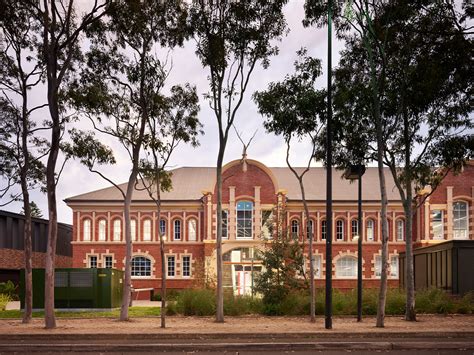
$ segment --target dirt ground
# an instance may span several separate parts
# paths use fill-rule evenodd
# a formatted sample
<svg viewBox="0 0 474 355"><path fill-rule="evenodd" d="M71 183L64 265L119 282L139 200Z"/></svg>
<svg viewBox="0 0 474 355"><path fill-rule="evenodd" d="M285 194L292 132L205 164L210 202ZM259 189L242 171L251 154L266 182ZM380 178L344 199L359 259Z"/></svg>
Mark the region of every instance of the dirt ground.
<svg viewBox="0 0 474 355"><path fill-rule="evenodd" d="M57 319L57 328L53 330L44 330L43 319L34 319L31 324L23 325L19 319L8 319L0 320L0 334L139 334L157 334L161 333L182 334L223 334L236 333L240 334L269 333L305 333L309 332L324 333L338 332L357 333L424 333L428 332L445 333L449 337L449 333L474 332L474 315L418 315L418 322L406 322L399 316L386 318L385 328L375 328L375 317L366 317L361 324L351 317L334 317L333 322L333 330L325 330L324 325L324 318L318 317L316 323L310 323L308 318L302 317L264 317L260 316L226 317L225 323L216 323L212 317L187 317L175 316L167 318L167 329L160 329L160 318L137 318L127 322L120 322L115 319Z"/></svg>

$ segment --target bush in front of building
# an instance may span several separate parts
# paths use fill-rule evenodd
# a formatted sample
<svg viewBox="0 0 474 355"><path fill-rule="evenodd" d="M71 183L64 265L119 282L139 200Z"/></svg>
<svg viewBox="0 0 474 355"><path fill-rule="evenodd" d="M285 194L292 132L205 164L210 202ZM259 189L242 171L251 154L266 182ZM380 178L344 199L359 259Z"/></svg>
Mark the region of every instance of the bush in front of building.
<svg viewBox="0 0 474 355"><path fill-rule="evenodd" d="M0 294L3 294L8 296L10 300L18 300L18 296L16 293L17 288L18 288L12 281L8 280L8 281L0 283Z"/></svg>
<svg viewBox="0 0 474 355"><path fill-rule="evenodd" d="M11 301L11 298L6 294L0 294L0 311L4 311L6 307L7 303Z"/></svg>
<svg viewBox="0 0 474 355"><path fill-rule="evenodd" d="M215 291L210 289L190 289L182 291L178 294L175 303L175 307L176 313L181 314L187 316L211 316L215 314Z"/></svg>

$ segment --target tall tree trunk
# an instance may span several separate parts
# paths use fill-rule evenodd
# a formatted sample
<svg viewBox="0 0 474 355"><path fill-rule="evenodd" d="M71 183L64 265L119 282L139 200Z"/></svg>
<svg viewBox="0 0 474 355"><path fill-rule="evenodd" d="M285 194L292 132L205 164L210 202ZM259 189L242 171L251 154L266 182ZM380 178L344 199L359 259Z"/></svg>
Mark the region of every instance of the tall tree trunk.
<svg viewBox="0 0 474 355"><path fill-rule="evenodd" d="M158 220L158 232L160 240L160 247L161 269L161 275L162 273L161 282L161 312L160 316L161 320L161 328L166 328L166 276L167 278L166 271L165 249L164 238L163 234L161 231L161 227L160 223L161 219L161 193L160 176L161 175L157 174L156 182L157 188L157 200L156 200Z"/></svg>
<svg viewBox="0 0 474 355"><path fill-rule="evenodd" d="M217 163L216 174L217 196L217 226L216 245L217 279L217 288L216 311L216 322L222 323L224 320L223 297L224 299L223 282L222 257L222 167L225 148L225 142L220 138L220 144Z"/></svg>

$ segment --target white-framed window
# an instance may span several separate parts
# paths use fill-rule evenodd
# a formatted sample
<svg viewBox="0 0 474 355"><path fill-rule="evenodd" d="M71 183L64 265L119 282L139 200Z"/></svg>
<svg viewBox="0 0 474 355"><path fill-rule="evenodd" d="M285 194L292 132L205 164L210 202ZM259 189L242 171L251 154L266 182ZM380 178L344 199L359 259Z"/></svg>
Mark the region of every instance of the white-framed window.
<svg viewBox="0 0 474 355"><path fill-rule="evenodd" d="M327 224L326 220L322 220L324 221L321 221L321 238L322 240L326 240L327 234Z"/></svg>
<svg viewBox="0 0 474 355"><path fill-rule="evenodd" d="M103 263L104 261L104 267L107 268L112 268L113 266L113 257L111 255L108 255L104 256Z"/></svg>
<svg viewBox="0 0 474 355"><path fill-rule="evenodd" d="M336 222L336 239L339 240L344 240L344 222L342 219L338 219Z"/></svg>
<svg viewBox="0 0 474 355"><path fill-rule="evenodd" d="M371 219L367 219L366 224L366 237L367 241L374 241L374 221Z"/></svg>
<svg viewBox="0 0 474 355"><path fill-rule="evenodd" d="M405 229L404 220L402 219L398 219L396 222L396 235L397 241L402 241L406 238L404 238L405 234Z"/></svg>
<svg viewBox="0 0 474 355"><path fill-rule="evenodd" d="M174 277L175 275L175 256L168 256L167 259L167 276L170 277Z"/></svg>
<svg viewBox="0 0 474 355"><path fill-rule="evenodd" d="M356 219L352 219L351 224L351 238L353 239L357 236L359 236L359 231L358 220Z"/></svg>
<svg viewBox="0 0 474 355"><path fill-rule="evenodd" d="M174 222L174 240L181 240L181 220L177 219L175 219Z"/></svg>
<svg viewBox="0 0 474 355"><path fill-rule="evenodd" d="M453 239L468 239L468 204L462 201L458 201L453 203Z"/></svg>
<svg viewBox="0 0 474 355"><path fill-rule="evenodd" d="M228 210L222 210L221 216L222 218L222 237L223 239L227 239L228 237L228 217L229 215Z"/></svg>
<svg viewBox="0 0 474 355"><path fill-rule="evenodd" d="M443 211L441 210L433 210L432 213L432 219L433 235L433 239L444 239L444 226Z"/></svg>
<svg viewBox="0 0 474 355"><path fill-rule="evenodd" d="M197 224L196 219L189 219L188 222L188 240L191 241L196 241L197 239Z"/></svg>
<svg viewBox="0 0 474 355"><path fill-rule="evenodd" d="M89 219L84 219L83 222L83 240L86 241L91 241L91 220Z"/></svg>
<svg viewBox="0 0 474 355"><path fill-rule="evenodd" d="M311 219L307 219L307 226L306 232L308 240L309 239L311 234L313 237L313 241L314 239L314 221Z"/></svg>
<svg viewBox="0 0 474 355"><path fill-rule="evenodd" d="M356 278L357 276L357 258L350 256L343 256L336 261L336 277L341 278Z"/></svg>
<svg viewBox="0 0 474 355"><path fill-rule="evenodd" d="M161 235L165 235L166 233L166 220L162 219L161 218L159 223L160 225L160 231Z"/></svg>
<svg viewBox="0 0 474 355"><path fill-rule="evenodd" d="M293 238L297 238L299 234L299 221L295 219L294 218L291 222L291 234Z"/></svg>
<svg viewBox="0 0 474 355"><path fill-rule="evenodd" d="M314 275L315 278L321 278L322 272L321 273L322 268L322 264L321 255L313 255L313 259Z"/></svg>
<svg viewBox="0 0 474 355"><path fill-rule="evenodd" d="M136 241L137 239L137 226L136 221L135 219L131 219L130 222L131 233L131 237L132 241Z"/></svg>
<svg viewBox="0 0 474 355"><path fill-rule="evenodd" d="M131 276L136 277L147 277L151 276L151 261L149 258L142 256L133 256L131 262Z"/></svg>
<svg viewBox="0 0 474 355"><path fill-rule="evenodd" d="M152 234L151 230L152 228L150 219L145 219L143 222L143 240L146 241L151 241L151 234Z"/></svg>
<svg viewBox="0 0 474 355"><path fill-rule="evenodd" d="M190 277L191 275L191 257L189 256L183 256L182 259L182 273L183 277Z"/></svg>
<svg viewBox="0 0 474 355"><path fill-rule="evenodd" d="M237 203L237 238L242 239L248 239L252 238L253 224L253 203L249 201L241 201Z"/></svg>
<svg viewBox="0 0 474 355"><path fill-rule="evenodd" d="M88 258L89 269L90 268L97 268L97 256L95 255L90 255Z"/></svg>
<svg viewBox="0 0 474 355"><path fill-rule="evenodd" d="M100 219L98 223L98 240L101 241L106 241L106 235L107 235L106 231L107 227L107 223L105 219Z"/></svg>
<svg viewBox="0 0 474 355"><path fill-rule="evenodd" d="M390 257L389 261L390 263L388 273L388 277L391 278L398 278L398 273L399 265L398 260L399 260L397 255L394 255ZM381 269L382 261L381 255L376 255L375 258L375 276L380 279L382 268Z"/></svg>
<svg viewBox="0 0 474 355"><path fill-rule="evenodd" d="M116 241L120 241L122 232L121 231L121 220L119 219L115 219L113 222L113 240Z"/></svg>
<svg viewBox="0 0 474 355"><path fill-rule="evenodd" d="M263 238L268 239L272 239L273 237L273 210L262 210L261 212L262 216L261 221L261 229Z"/></svg>

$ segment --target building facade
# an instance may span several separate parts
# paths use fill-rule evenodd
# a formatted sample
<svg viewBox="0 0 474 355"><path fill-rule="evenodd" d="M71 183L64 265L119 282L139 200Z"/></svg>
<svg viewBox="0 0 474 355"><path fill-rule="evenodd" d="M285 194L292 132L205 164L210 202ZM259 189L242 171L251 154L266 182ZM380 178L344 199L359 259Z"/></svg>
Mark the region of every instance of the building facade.
<svg viewBox="0 0 474 355"><path fill-rule="evenodd" d="M225 287L232 288L236 295L250 292L254 276L263 268L255 250L264 248L271 240L277 215L288 232L306 241L310 229L314 235L315 284L323 288L325 275L326 211L326 177L324 168L312 168L303 178L310 212L305 216L298 180L288 168L270 168L257 161L244 159L230 162L223 167L223 262ZM145 191L137 189L133 196L131 221L133 245L132 274L133 287L137 289L159 289L161 276L158 230L165 234L167 286L172 289L190 288L202 282L204 278L211 280L215 277L216 257L216 199L215 168L203 167L183 167L172 171L173 190L162 194L162 211L158 219L156 206ZM343 179L340 171L333 171L333 284L335 288L348 289L356 287L357 271L357 239L360 234L363 239L363 273L364 287L377 287L380 279L381 242L380 195L377 168L368 168L363 178L362 190L363 216L363 229L359 234L357 222L357 184ZM125 257L123 202L120 192L114 187L104 189L68 198L65 202L73 209L73 267L110 267L123 269ZM414 244L422 245L455 238L473 239L474 166L470 164L460 176L447 176L442 186L426 200L415 217L414 230ZM390 172L386 170L388 205L390 274L389 285L395 288L399 283L399 253L405 250L404 219L403 208ZM305 242L306 254L309 248Z"/></svg>

